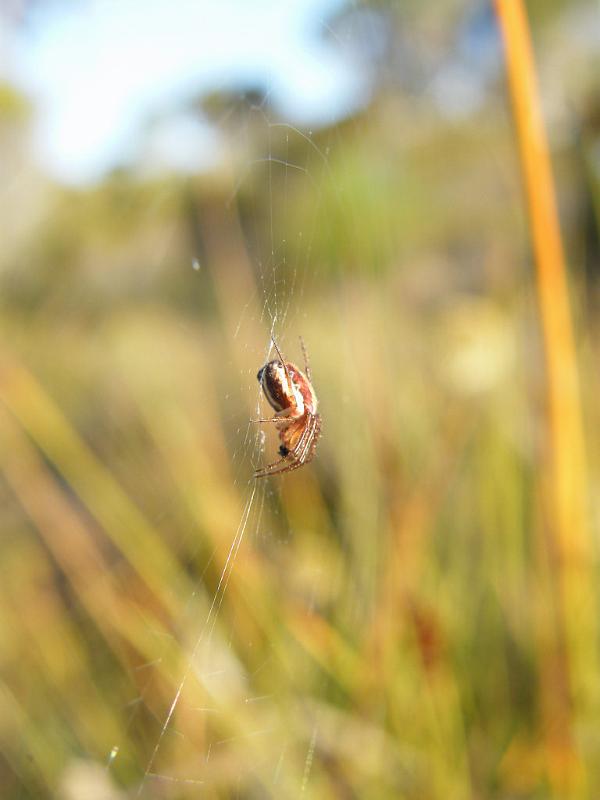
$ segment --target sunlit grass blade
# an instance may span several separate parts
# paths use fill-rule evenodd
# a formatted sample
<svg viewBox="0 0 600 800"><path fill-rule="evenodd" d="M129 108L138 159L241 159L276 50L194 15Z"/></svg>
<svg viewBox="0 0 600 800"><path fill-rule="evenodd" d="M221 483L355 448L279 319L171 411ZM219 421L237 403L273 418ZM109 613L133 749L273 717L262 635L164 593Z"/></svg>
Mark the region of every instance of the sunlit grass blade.
<svg viewBox="0 0 600 800"><path fill-rule="evenodd" d="M592 587L590 535L587 519L587 478L577 356L567 272L561 238L555 193L527 17L522 0L496 0L495 6L504 41L508 77L522 168L536 268L536 284L545 355L548 403L548 452L543 454L547 468L541 479L550 534L547 562L554 577L551 582L558 593L558 629L545 637L541 656L542 672L551 670L542 681L542 702L547 716L545 728L549 751L548 770L558 792L567 792L574 798L584 791L584 776L580 752L574 738L577 714L597 693L593 688L596 659L592 643L596 640L595 595ZM566 652L563 648L561 628L566 638Z"/></svg>

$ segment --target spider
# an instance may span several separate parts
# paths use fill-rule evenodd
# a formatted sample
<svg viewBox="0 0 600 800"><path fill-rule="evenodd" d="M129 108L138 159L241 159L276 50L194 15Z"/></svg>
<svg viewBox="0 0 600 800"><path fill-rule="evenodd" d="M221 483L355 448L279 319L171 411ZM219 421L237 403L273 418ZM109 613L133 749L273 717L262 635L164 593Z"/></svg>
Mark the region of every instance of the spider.
<svg viewBox="0 0 600 800"><path fill-rule="evenodd" d="M259 370L257 377L267 400L276 412L272 418L255 420L256 423L274 422L278 431L281 444L279 448L280 459L263 468L255 470L254 478L292 471L301 467L313 458L321 430L321 416L316 413L318 401L311 382L311 372L306 349L302 337L300 337L305 366L304 374L293 362L285 361L274 338L272 341L279 359L270 361Z"/></svg>

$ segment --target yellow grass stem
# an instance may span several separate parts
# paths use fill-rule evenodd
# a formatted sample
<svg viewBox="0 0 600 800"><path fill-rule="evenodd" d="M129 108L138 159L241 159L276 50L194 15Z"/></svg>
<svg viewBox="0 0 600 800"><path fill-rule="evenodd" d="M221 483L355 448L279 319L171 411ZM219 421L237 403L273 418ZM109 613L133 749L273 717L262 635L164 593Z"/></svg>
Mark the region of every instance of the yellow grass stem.
<svg viewBox="0 0 600 800"><path fill-rule="evenodd" d="M585 474L578 374L566 270L547 143L541 111L530 39L525 12L521 0L497 0L496 6L505 42L507 67L525 184L537 274L537 289L545 349L548 382L554 492L557 516L556 527L562 554L567 557L585 556L589 549L589 540L585 530Z"/></svg>
<svg viewBox="0 0 600 800"><path fill-rule="evenodd" d="M548 767L556 789L581 791L581 776L571 738L573 709L567 697L577 702L590 671L589 651L593 628L591 589L589 574L590 540L586 523L586 473L578 369L567 276L547 141L542 114L527 16L522 0L495 0L495 7L503 37L507 71L527 202L536 268L536 283L545 354L548 398L548 438L547 467L543 479L547 505L546 512L550 520L551 558L556 557L556 582L560 593L559 623L564 633L557 632L557 650L562 636L566 636L566 658L563 662L563 681L556 674L544 689L546 702L550 693L557 697L563 695L564 701L550 701L553 719L548 721L552 742Z"/></svg>

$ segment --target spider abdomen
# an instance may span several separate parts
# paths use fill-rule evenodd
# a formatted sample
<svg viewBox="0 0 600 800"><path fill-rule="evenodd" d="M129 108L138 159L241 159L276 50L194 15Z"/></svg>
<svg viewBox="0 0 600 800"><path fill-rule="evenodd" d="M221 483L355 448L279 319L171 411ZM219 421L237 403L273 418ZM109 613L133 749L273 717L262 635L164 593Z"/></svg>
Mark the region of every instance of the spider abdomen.
<svg viewBox="0 0 600 800"><path fill-rule="evenodd" d="M275 411L280 412L286 410L290 411L289 416L300 416L307 412L315 414L317 406L317 399L311 384L299 368L291 362L285 362L285 369L280 360L273 360L265 365L259 372L257 376L261 384L266 398ZM286 368L291 381L291 387L288 381L286 374Z"/></svg>

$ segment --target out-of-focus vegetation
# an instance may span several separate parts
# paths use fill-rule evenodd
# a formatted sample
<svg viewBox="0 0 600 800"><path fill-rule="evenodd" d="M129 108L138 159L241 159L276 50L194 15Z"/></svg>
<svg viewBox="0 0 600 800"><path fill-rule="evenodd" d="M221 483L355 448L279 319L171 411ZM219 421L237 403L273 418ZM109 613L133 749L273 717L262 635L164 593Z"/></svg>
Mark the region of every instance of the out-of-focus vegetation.
<svg viewBox="0 0 600 800"><path fill-rule="evenodd" d="M32 166L27 139L34 110L8 86L0 90L2 250L0 254L0 470L1 578L0 793L3 798L431 798L594 798L600 790L600 697L597 547L600 479L597 290L599 277L598 62L572 59L589 8L584 4L537 4L530 7L566 244L580 373L587 467L574 477L587 502L582 542L567 575L586 589L565 604L564 553L557 546L549 465L548 395L533 262L514 132L501 61L482 84L482 100L467 113L449 113L442 83L427 85L425 60L435 51L457 69L461 30L471 30L477 12L449 3L438 20L415 4L385 12L392 32L376 95L363 115L311 134L285 124L266 104L216 100L220 130L233 156L226 167L195 177L145 178L123 168L92 189L56 187ZM300 472L253 483L252 467L272 460L277 446L271 430L264 444L251 420L261 413L255 375L267 352L273 316L275 334L289 359L299 359L298 333L308 344L325 427L316 460Z"/></svg>

